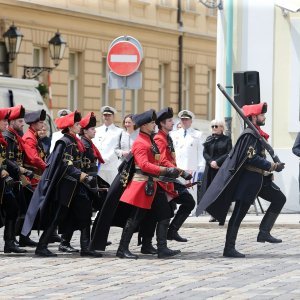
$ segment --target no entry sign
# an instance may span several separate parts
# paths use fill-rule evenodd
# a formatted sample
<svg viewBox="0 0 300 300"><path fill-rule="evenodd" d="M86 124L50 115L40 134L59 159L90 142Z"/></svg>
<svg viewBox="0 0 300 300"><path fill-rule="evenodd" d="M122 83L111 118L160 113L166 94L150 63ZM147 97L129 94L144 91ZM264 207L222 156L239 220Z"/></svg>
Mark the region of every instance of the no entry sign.
<svg viewBox="0 0 300 300"><path fill-rule="evenodd" d="M141 53L139 48L133 43L130 41L122 40L113 44L110 48L108 52L107 59L108 66L111 71L116 74L120 76L129 76L135 72L136 72L140 65L142 57L142 53Z"/></svg>

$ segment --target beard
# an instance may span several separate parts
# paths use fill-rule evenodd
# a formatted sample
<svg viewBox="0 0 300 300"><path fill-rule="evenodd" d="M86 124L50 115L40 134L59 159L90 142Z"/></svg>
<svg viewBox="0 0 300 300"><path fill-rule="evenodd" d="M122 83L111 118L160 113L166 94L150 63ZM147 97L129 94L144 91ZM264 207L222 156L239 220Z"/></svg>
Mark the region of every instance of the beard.
<svg viewBox="0 0 300 300"><path fill-rule="evenodd" d="M264 126L265 125L265 121L258 121L257 119L256 125L260 126Z"/></svg>

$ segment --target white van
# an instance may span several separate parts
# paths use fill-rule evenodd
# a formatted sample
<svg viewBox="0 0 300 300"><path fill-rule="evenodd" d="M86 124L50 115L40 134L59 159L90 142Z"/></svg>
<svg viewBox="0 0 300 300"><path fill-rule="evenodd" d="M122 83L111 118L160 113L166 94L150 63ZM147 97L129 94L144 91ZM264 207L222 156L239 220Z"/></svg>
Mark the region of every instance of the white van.
<svg viewBox="0 0 300 300"><path fill-rule="evenodd" d="M46 121L48 125L49 131L49 135L52 136L52 133L56 131L56 128L52 119L48 108L45 104L39 92L36 88L38 85L38 81L34 80L13 78L9 77L0 77L0 107L11 107L20 104L24 105L25 111L33 111L43 109L47 112L47 117Z"/></svg>

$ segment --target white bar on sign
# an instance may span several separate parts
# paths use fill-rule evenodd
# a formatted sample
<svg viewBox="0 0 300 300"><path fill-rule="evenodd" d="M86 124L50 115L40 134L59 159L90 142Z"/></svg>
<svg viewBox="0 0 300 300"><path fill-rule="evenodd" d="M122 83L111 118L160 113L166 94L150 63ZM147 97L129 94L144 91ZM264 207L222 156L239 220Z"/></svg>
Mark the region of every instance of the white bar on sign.
<svg viewBox="0 0 300 300"><path fill-rule="evenodd" d="M120 55L112 54L110 57L111 62L120 62L133 63L137 62L137 55Z"/></svg>

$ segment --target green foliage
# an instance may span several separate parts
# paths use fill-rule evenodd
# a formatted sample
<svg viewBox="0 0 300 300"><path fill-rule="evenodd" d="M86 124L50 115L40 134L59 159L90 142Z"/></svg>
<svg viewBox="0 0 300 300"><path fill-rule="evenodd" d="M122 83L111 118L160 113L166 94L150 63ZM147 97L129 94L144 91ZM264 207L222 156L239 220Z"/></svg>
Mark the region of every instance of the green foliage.
<svg viewBox="0 0 300 300"><path fill-rule="evenodd" d="M45 97L48 93L48 89L47 85L43 83L39 83L38 87L37 88L37 89L40 93L42 97Z"/></svg>

